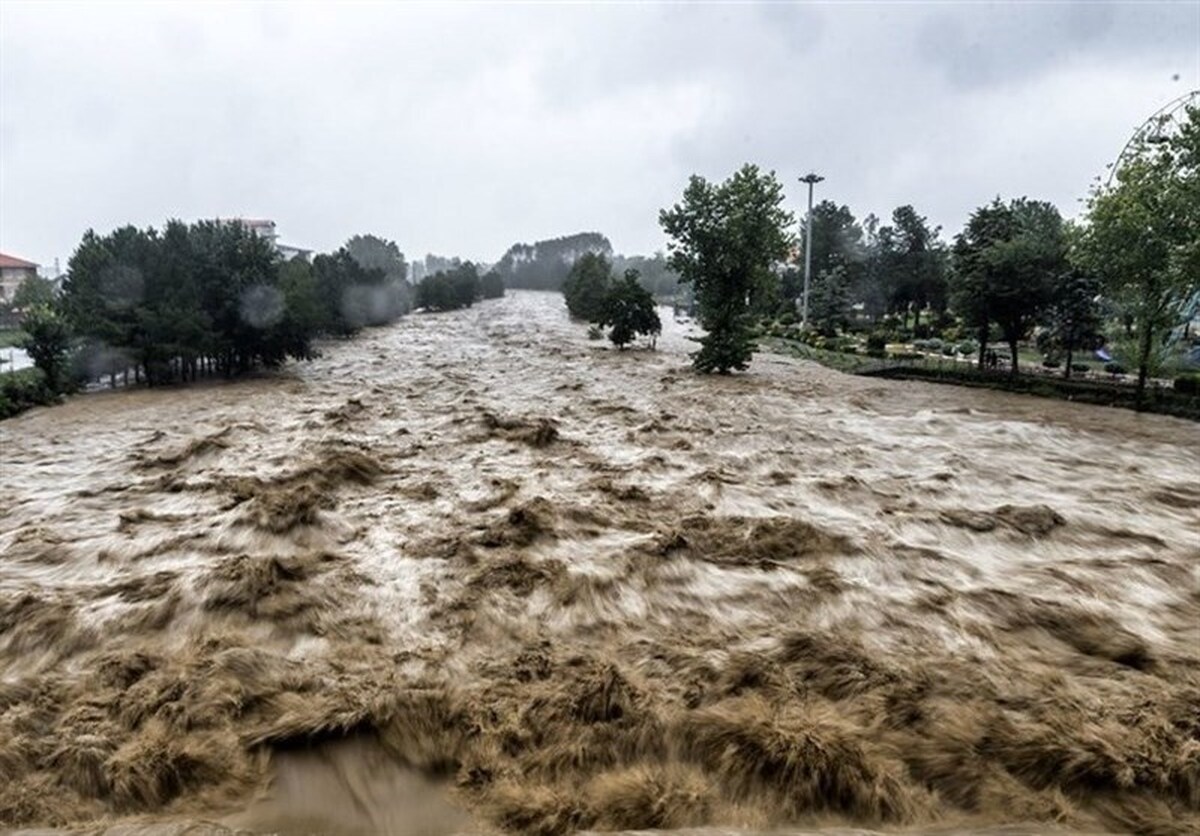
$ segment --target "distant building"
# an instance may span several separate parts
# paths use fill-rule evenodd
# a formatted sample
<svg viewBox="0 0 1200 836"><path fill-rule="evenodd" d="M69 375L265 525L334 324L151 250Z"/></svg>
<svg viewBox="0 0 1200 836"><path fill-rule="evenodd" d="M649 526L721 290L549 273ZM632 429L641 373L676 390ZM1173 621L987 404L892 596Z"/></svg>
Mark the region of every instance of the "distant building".
<svg viewBox="0 0 1200 836"><path fill-rule="evenodd" d="M306 249L282 243L276 242L275 247L276 251L283 260L288 261L298 257L302 258L306 261L310 261L314 251L310 249Z"/></svg>
<svg viewBox="0 0 1200 836"><path fill-rule="evenodd" d="M278 237L274 220L260 219L233 218L226 221L229 223L235 223L240 225L248 231L254 233L259 237L269 242L274 246Z"/></svg>
<svg viewBox="0 0 1200 836"><path fill-rule="evenodd" d="M248 231L269 242L283 260L290 260L296 257L301 257L306 260L310 260L313 253L312 249L307 249L279 242L276 224L273 220L265 219L231 218L217 220L222 223L238 224Z"/></svg>
<svg viewBox="0 0 1200 836"><path fill-rule="evenodd" d="M20 258L6 254L0 252L0 302L11 303L17 290L26 279L37 277L38 273L38 265Z"/></svg>

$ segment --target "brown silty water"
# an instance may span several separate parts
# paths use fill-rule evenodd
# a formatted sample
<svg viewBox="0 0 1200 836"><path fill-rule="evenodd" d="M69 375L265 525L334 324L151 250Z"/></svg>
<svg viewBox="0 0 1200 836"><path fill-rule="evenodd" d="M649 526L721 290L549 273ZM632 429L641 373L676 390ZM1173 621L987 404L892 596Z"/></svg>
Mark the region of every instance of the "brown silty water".
<svg viewBox="0 0 1200 836"><path fill-rule="evenodd" d="M193 827L336 833L567 832L590 829L804 829L1200 832L1200 427L1181 420L990 392L849 377L800 361L759 354L748 375L703 378L688 371L686 329L666 316L658 352L616 352L568 321L558 295L519 293L457 313L413 317L326 347L322 360L243 382L83 396L0 424L0 823L11 827L175 831Z"/></svg>

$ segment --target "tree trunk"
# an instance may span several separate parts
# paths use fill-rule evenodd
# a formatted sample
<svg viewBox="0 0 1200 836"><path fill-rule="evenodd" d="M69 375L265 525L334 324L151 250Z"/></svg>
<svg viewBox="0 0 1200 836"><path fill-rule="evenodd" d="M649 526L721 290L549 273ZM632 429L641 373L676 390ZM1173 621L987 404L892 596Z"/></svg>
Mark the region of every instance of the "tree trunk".
<svg viewBox="0 0 1200 836"><path fill-rule="evenodd" d="M988 323L984 322L980 327L979 336L979 345L978 368L983 371L986 368L985 361L987 349Z"/></svg>
<svg viewBox="0 0 1200 836"><path fill-rule="evenodd" d="M1140 336L1139 345L1139 367L1136 394L1136 405L1140 409L1143 404L1146 383L1148 376L1149 359L1152 345L1152 329L1147 323Z"/></svg>
<svg viewBox="0 0 1200 836"><path fill-rule="evenodd" d="M1010 376L1015 378L1018 373L1017 339L1011 337L1008 341L1010 349Z"/></svg>
<svg viewBox="0 0 1200 836"><path fill-rule="evenodd" d="M1066 358L1063 376L1065 379L1070 377L1073 355L1073 343L1068 341Z"/></svg>

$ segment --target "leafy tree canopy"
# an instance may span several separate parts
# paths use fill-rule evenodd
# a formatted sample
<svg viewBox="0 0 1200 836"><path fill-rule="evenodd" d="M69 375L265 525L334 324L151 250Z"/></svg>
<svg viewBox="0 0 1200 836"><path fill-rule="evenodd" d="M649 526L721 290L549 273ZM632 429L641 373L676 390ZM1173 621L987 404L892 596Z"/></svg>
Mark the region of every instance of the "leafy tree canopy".
<svg viewBox="0 0 1200 836"><path fill-rule="evenodd" d="M23 327L27 335L22 347L26 350L36 367L42 371L51 390L57 392L65 388L71 336L67 324L55 309L46 304L38 304L27 311L23 320Z"/></svg>
<svg viewBox="0 0 1200 836"><path fill-rule="evenodd" d="M588 251L580 257L571 268L563 285L564 298L571 317L589 322L598 323L604 318L608 294L612 280L610 262L602 255Z"/></svg>
<svg viewBox="0 0 1200 836"><path fill-rule="evenodd" d="M20 284L14 294L12 304L15 309L22 311L27 311L39 306L47 306L53 304L55 296L52 282L35 275L27 278Z"/></svg>
<svg viewBox="0 0 1200 836"><path fill-rule="evenodd" d="M673 270L694 289L700 320L707 333L693 357L694 366L700 371L725 373L746 368L755 348L750 328L749 305L756 296L765 295L776 283L772 267L786 258L791 244L792 215L783 209L784 191L773 172L764 174L756 166L747 164L720 185L693 175L683 194L681 202L660 212L660 224L670 238L668 262Z"/></svg>
<svg viewBox="0 0 1200 836"><path fill-rule="evenodd" d="M1139 398L1158 349L1156 342L1179 320L1183 302L1197 292L1200 273L1200 111L1189 108L1180 132L1161 145L1145 144L1135 149L1134 157L1117 172L1115 185L1095 188L1089 200L1080 251L1082 263L1100 278L1106 296L1113 301L1120 313L1132 323L1137 336L1137 354Z"/></svg>
<svg viewBox="0 0 1200 836"><path fill-rule="evenodd" d="M474 264L468 261L451 270L439 272L421 279L416 290L416 306L429 311L447 311L471 306L479 298L481 284L477 269Z"/></svg>
<svg viewBox="0 0 1200 836"><path fill-rule="evenodd" d="M599 322L600 326L611 326L610 340L621 349L640 335L655 336L661 333L662 328L652 295L641 285L638 271L631 269L625 272L624 277L614 282L608 292L604 307L604 312Z"/></svg>
<svg viewBox="0 0 1200 836"><path fill-rule="evenodd" d="M974 212L954 245L955 282L951 292L955 308L968 324L980 330L980 366L983 362L988 324L998 324L1010 349L1012 374L1018 371L1017 343L1026 336L1050 303L1055 282L1067 268L1067 241L1063 222L1057 210L1049 203L1021 198L1004 203L998 199Z"/></svg>

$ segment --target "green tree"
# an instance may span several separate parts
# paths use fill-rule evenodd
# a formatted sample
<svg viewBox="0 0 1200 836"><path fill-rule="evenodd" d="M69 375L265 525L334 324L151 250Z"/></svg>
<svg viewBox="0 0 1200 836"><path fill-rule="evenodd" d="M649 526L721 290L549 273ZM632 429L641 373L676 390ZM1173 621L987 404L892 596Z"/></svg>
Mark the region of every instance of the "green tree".
<svg viewBox="0 0 1200 836"><path fill-rule="evenodd" d="M189 225L170 220L161 232L124 227L104 236L88 231L71 259L61 298L62 314L82 342L81 360L91 375L108 373L115 385L115 374L130 372L152 384L179 379L186 380L216 371L230 375L261 365L276 365L291 357L311 357L310 341L317 329L311 309L302 316L288 306L301 301L280 285L281 266L271 245L239 224L207 221Z"/></svg>
<svg viewBox="0 0 1200 836"><path fill-rule="evenodd" d="M418 284L416 290L416 307L431 311L447 311L471 306L480 296L481 283L478 274L478 269L472 262L463 262L459 266L424 277Z"/></svg>
<svg viewBox="0 0 1200 836"><path fill-rule="evenodd" d="M810 321L815 321L813 310L814 299L819 295L818 286L825 277L836 277L837 287L829 288L837 295L847 283L856 283L864 266L865 250L863 238L863 229L848 206L824 200L813 207L813 237L809 310ZM796 262L802 269L806 262L805 249L807 245L806 234L801 236L798 256ZM794 306L795 296L786 300ZM802 289L803 276L801 272L799 285Z"/></svg>
<svg viewBox="0 0 1200 836"><path fill-rule="evenodd" d="M656 336L661 333L662 328L652 294L643 287L637 269L628 269L623 278L615 281L609 290L605 304L605 311L598 324L604 327L611 326L610 339L620 350L639 335Z"/></svg>
<svg viewBox="0 0 1200 836"><path fill-rule="evenodd" d="M1018 374L1018 344L1039 320L1050 301L1054 279L1066 270L1066 239L1061 216L1051 204L1022 198L1003 203L998 199L976 210L954 243L955 280L951 292L956 310L967 324L978 329L980 346L979 364L983 367L989 326L997 323L1010 349L1012 375Z"/></svg>
<svg viewBox="0 0 1200 836"><path fill-rule="evenodd" d="M44 375L48 386L55 392L63 391L67 382L66 373L71 336L67 323L50 305L37 305L26 312L22 323L27 336L22 345L36 366Z"/></svg>
<svg viewBox="0 0 1200 836"><path fill-rule="evenodd" d="M852 311L851 280L844 265L837 264L814 277L810 287L809 318L810 324L825 336L835 336L839 329L843 330L849 327Z"/></svg>
<svg viewBox="0 0 1200 836"><path fill-rule="evenodd" d="M55 296L52 282L35 275L27 278L20 284L14 294L12 305L17 309L23 311L39 306L47 306L53 304Z"/></svg>
<svg viewBox="0 0 1200 836"><path fill-rule="evenodd" d="M368 234L352 236L344 246L350 256L367 272L376 271L382 276L379 282L384 288L374 294L377 300L369 324L380 325L394 320L410 309L412 301L412 292L407 280L409 268L404 255L394 241Z"/></svg>
<svg viewBox="0 0 1200 836"><path fill-rule="evenodd" d="M1182 303L1196 291L1200 267L1200 121L1197 110L1190 108L1181 130L1165 144L1145 144L1135 150L1133 158L1118 171L1115 185L1095 188L1089 200L1082 249L1084 261L1100 278L1106 294L1136 336L1137 387L1140 401L1161 337L1177 323Z"/></svg>
<svg viewBox="0 0 1200 836"><path fill-rule="evenodd" d="M315 256L312 266L318 296L325 320L322 331L338 336L350 336L366 325L385 324L389 319L391 307L385 275L381 269L365 267L351 255L345 246L332 253Z"/></svg>
<svg viewBox="0 0 1200 836"><path fill-rule="evenodd" d="M1065 229L1069 243L1068 262L1065 269L1052 280L1043 322L1045 329L1039 337L1039 347L1064 355L1063 376L1070 377L1074 355L1077 350L1094 349L1102 343L1102 320L1099 301L1102 290L1098 277L1082 263L1083 257L1080 249L1081 229L1069 223Z"/></svg>
<svg viewBox="0 0 1200 836"><path fill-rule="evenodd" d="M502 277L499 272L493 269L480 278L480 294L483 299L491 299L503 297L505 293L505 285Z"/></svg>
<svg viewBox="0 0 1200 836"><path fill-rule="evenodd" d="M791 242L788 230L794 218L780 206L784 199L783 189L773 173L762 173L756 166L747 164L723 183L717 184L693 175L679 204L660 212L660 224L672 240L669 245L669 265L694 290L701 322L707 332L692 360L698 371L726 373L746 368L755 349L749 313L750 302L774 284L773 265L786 259Z"/></svg>
<svg viewBox="0 0 1200 836"><path fill-rule="evenodd" d="M562 285L563 294L571 318L598 323L604 318L606 302L612 281L610 262L603 255L592 252L586 252L574 263Z"/></svg>
<svg viewBox="0 0 1200 836"><path fill-rule="evenodd" d="M929 307L937 312L945 311L947 300L946 252L938 237L941 228L930 226L926 218L919 215L911 205L904 205L894 210L892 218L893 223L882 238L889 244L884 263L888 288L888 312L903 314L906 323L909 310L914 313L914 329L920 325L921 312Z"/></svg>

